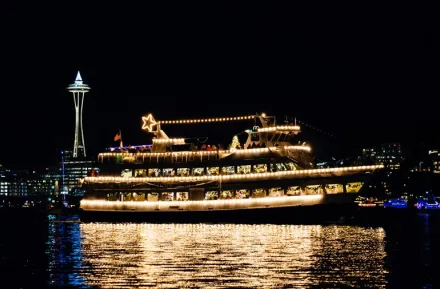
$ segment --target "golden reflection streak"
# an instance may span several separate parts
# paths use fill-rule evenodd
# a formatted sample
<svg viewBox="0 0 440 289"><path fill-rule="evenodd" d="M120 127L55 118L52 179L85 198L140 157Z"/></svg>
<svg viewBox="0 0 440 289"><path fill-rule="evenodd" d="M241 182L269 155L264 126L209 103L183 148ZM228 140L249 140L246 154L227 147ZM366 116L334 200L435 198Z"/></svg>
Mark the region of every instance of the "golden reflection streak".
<svg viewBox="0 0 440 289"><path fill-rule="evenodd" d="M250 288L290 286L304 288L320 285L346 286L366 282L377 287L385 286L385 271L383 267L384 247L384 233L382 229L336 226L216 224L123 224L89 223L80 225L83 238L82 255L87 268L82 274L88 285L97 286L101 288L158 286L163 287L246 287Z"/></svg>

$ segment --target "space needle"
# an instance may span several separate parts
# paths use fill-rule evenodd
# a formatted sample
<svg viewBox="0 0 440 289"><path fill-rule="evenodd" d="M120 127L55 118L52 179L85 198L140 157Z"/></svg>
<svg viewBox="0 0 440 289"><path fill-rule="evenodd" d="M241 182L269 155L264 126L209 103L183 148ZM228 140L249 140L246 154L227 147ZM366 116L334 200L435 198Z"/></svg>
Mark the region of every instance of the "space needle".
<svg viewBox="0 0 440 289"><path fill-rule="evenodd" d="M75 134L73 152L73 158L86 158L86 153L84 140L83 125L82 116L84 99L85 93L89 91L90 87L86 84L83 83L79 70L74 83L69 85L67 88L69 92L73 93L74 102L75 108Z"/></svg>

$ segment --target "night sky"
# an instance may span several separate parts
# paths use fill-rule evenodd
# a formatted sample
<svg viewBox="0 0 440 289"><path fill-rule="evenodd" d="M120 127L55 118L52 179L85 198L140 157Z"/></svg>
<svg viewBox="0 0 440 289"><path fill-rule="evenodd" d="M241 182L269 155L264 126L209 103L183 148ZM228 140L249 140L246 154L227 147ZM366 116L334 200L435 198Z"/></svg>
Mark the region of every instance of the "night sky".
<svg viewBox="0 0 440 289"><path fill-rule="evenodd" d="M88 154L94 156L109 145L114 145L113 136L121 128L125 144L149 143L152 136L141 130L141 116L151 111L157 119L174 119L219 116L231 116L262 112L273 115L281 122L288 114L337 137L314 136L307 131L315 151L338 148L342 151L390 141L402 141L409 147L420 142L434 146L440 141L439 84L439 37L433 21L433 8L422 11L414 7L384 6L379 7L331 5L306 7L293 6L284 1L264 5L251 2L221 2L207 6L203 2L180 2L137 7L120 3L93 6L89 3L58 1L54 3L2 1L0 8L1 58L0 66L1 104L0 164L15 166L39 166L54 164L59 150L73 147L74 125L73 98L65 88L74 81L78 69L83 79L93 89L86 95L84 111L85 142ZM232 135L253 125L245 122L224 125L163 127L169 136L205 136L230 142Z"/></svg>

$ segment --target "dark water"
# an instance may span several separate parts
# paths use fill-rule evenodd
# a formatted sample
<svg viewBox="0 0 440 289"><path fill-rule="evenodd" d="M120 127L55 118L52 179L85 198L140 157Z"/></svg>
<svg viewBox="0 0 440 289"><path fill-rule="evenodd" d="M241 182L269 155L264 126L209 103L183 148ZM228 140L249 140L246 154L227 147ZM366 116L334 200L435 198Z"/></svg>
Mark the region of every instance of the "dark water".
<svg viewBox="0 0 440 289"><path fill-rule="evenodd" d="M255 225L233 224L148 224L80 223L74 215L60 220L53 216L42 219L1 215L0 223L0 288L47 288L68 287L91 288L146 288L150 287L171 288L191 287L196 288L429 288L439 288L440 262L440 217L427 214L415 214L409 217L392 219L378 226L356 225Z"/></svg>

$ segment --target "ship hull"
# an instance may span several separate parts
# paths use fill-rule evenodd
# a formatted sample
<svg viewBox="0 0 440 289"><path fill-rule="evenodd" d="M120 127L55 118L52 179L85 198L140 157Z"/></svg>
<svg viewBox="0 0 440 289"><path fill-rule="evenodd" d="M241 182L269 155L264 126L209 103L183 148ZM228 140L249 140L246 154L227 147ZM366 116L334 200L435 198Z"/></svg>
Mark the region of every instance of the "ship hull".
<svg viewBox="0 0 440 289"><path fill-rule="evenodd" d="M183 210L173 209L149 211L123 209L104 209L101 207L88 207L86 210L82 209L80 213L82 222L128 222L193 223L205 222L210 223L245 223L250 224L265 223L288 224L300 223L304 224L332 222L337 222L350 216L357 208L354 202L355 194L341 194L337 195L328 195L315 202L305 202L288 205L276 205L264 207L249 207L243 206L230 209L204 210Z"/></svg>

